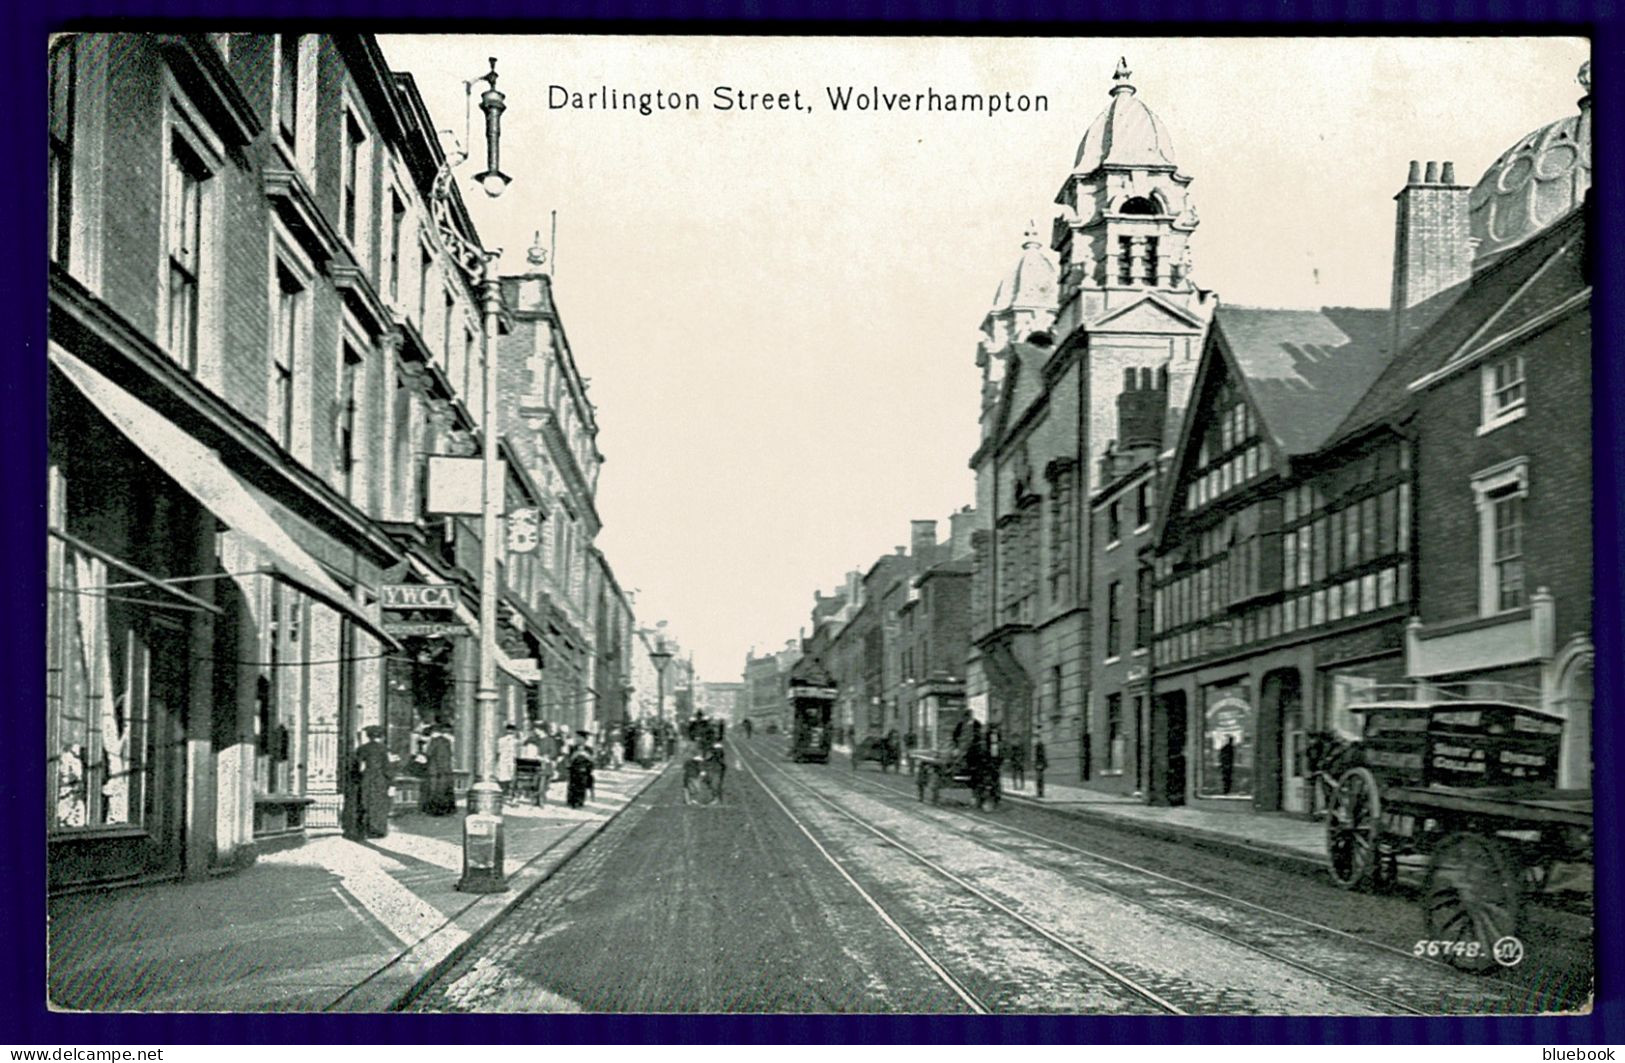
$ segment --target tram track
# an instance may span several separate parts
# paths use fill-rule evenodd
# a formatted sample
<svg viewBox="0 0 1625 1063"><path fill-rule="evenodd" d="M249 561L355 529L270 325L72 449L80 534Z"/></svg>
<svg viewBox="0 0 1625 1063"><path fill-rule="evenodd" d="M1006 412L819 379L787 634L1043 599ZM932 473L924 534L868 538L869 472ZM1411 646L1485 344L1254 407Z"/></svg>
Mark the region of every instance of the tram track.
<svg viewBox="0 0 1625 1063"><path fill-rule="evenodd" d="M1159 915L1343 989L1397 1014L1438 1015L1443 1008L1419 1008L1394 995L1407 968L1426 974L1449 995L1440 1002L1455 1001L1463 1012L1505 1014L1519 1010L1504 994L1485 997L1490 986L1482 978L1466 975L1439 961L1418 957L1389 945L1115 857L1016 826L973 819L965 812L933 806L918 807L916 790L853 774L851 780L943 825L952 825L976 843L1017 858L1032 858L1032 852L988 836L1004 832L1094 862L1272 920L1279 924L1263 932L1281 944L1290 944L1281 928L1287 926L1380 954L1400 969L1385 975L1391 989L1384 993L1287 954L1282 950L1216 927L1211 919L1194 918L1168 897L1127 890L1092 868L1074 864L1055 868L1092 888L1154 911ZM973 831L963 828L966 820L975 826ZM1486 1005L1505 1004L1504 1009Z"/></svg>
<svg viewBox="0 0 1625 1063"><path fill-rule="evenodd" d="M802 791L849 822L880 838L884 843L956 886L1051 946L1079 961L1118 990L1164 1014L1183 1015L1188 1012L1154 991L1083 950L884 831L866 823L753 750L748 757L737 743L733 743L737 760L787 818L881 918L949 989L977 1014L988 1014L994 1009L959 976L949 971L948 962L937 956L863 887L838 857L819 840L803 818L790 809L750 762L755 758Z"/></svg>

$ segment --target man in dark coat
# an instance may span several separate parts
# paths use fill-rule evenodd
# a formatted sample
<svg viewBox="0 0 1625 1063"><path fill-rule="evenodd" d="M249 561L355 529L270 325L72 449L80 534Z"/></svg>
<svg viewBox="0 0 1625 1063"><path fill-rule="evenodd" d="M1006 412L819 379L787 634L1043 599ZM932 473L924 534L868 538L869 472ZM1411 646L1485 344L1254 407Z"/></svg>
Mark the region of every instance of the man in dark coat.
<svg viewBox="0 0 1625 1063"><path fill-rule="evenodd" d="M1222 790L1223 794L1230 794L1233 789L1235 757L1235 740L1233 735L1227 735L1225 740L1218 752L1218 756Z"/></svg>
<svg viewBox="0 0 1625 1063"><path fill-rule="evenodd" d="M1040 739L1035 742L1033 761L1037 797L1044 797L1044 777L1047 766L1047 754L1044 742Z"/></svg>
<svg viewBox="0 0 1625 1063"><path fill-rule="evenodd" d="M425 749L427 764L423 795L420 805L422 812L432 816L444 816L455 812L453 755L451 737L445 725L436 725Z"/></svg>
<svg viewBox="0 0 1625 1063"><path fill-rule="evenodd" d="M592 787L592 753L583 741L574 746L569 755L568 767L567 806L573 809L579 809L585 804L587 792Z"/></svg>
<svg viewBox="0 0 1625 1063"><path fill-rule="evenodd" d="M351 763L351 774L358 797L358 828L368 838L379 838L387 836L390 805L389 789L393 774L387 750L383 744L384 728L378 725L370 725L363 729L367 740L355 750Z"/></svg>
<svg viewBox="0 0 1625 1063"><path fill-rule="evenodd" d="M1026 775L1025 750L1022 744L1018 742L1009 747L1008 761L1012 786L1017 789L1024 788Z"/></svg>

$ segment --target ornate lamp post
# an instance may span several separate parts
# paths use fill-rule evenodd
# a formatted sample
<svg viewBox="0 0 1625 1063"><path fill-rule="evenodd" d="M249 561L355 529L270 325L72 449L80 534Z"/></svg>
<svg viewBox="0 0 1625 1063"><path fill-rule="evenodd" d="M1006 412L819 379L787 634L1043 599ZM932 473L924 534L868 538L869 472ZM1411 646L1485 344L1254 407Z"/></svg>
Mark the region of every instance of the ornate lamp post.
<svg viewBox="0 0 1625 1063"><path fill-rule="evenodd" d="M664 686L666 669L673 656L672 652L666 649L662 642L656 649L650 651L649 655L657 670L657 725L664 724Z"/></svg>
<svg viewBox="0 0 1625 1063"><path fill-rule="evenodd" d="M499 452L498 372L491 339L502 327L503 308L500 284L492 266L501 251L488 251L466 240L459 231L451 208L454 168L467 160L466 150L444 160L432 190L432 205L439 237L478 294L483 318L481 349L483 358L481 535L480 634L478 685L475 697L477 714L476 781L471 788L463 838L463 872L456 888L469 892L485 893L506 891L501 788L495 778L497 711L496 667L498 594L497 583L498 551L504 548L499 521L504 489ZM499 170L500 116L506 107L504 94L497 90L496 58L492 57L490 71L464 85L471 99L474 85L484 82L487 86L479 101L486 125L487 169L476 177L489 197L499 196L511 180Z"/></svg>

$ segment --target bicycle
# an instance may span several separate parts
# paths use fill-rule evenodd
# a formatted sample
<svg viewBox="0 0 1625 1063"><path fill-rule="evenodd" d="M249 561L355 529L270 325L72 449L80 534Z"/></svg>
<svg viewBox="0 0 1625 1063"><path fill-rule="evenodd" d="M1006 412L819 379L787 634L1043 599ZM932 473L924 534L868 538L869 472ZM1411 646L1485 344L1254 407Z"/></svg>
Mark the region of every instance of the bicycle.
<svg viewBox="0 0 1625 1063"><path fill-rule="evenodd" d="M709 805L722 799L725 767L722 762L722 748L720 742L711 751L696 750L684 764L684 804L689 805Z"/></svg>

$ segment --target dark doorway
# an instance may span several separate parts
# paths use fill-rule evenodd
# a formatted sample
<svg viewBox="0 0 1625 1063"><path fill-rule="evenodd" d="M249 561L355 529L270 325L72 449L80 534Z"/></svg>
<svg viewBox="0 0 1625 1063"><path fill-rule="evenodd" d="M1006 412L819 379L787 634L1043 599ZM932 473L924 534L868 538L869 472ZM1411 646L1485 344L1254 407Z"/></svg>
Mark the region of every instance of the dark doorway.
<svg viewBox="0 0 1625 1063"><path fill-rule="evenodd" d="M1298 671L1292 667L1269 672L1263 680L1259 705L1257 771L1254 783L1256 807L1262 811L1278 811L1285 807L1292 766L1292 749L1296 742L1294 733L1301 729L1301 682Z"/></svg>
<svg viewBox="0 0 1625 1063"><path fill-rule="evenodd" d="M1166 768L1162 780L1162 803L1171 806L1184 805L1186 798L1187 768L1187 719L1186 698L1184 692L1173 692L1160 697L1166 732L1165 757Z"/></svg>

